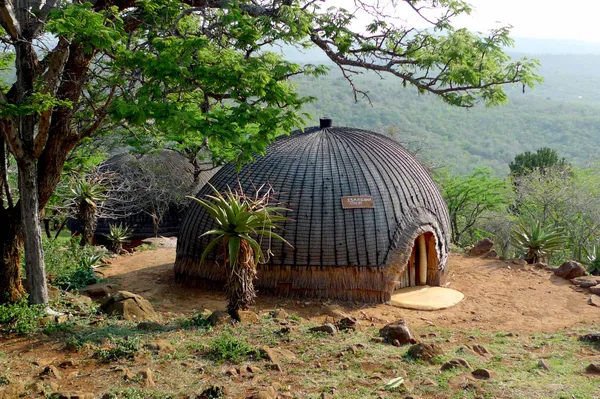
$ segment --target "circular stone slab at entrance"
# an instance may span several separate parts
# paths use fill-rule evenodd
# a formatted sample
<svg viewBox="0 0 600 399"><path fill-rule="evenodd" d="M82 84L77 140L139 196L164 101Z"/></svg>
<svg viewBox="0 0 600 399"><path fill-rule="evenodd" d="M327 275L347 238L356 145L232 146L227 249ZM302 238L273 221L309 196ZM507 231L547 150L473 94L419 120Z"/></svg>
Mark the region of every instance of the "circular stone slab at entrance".
<svg viewBox="0 0 600 399"><path fill-rule="evenodd" d="M449 308L459 303L465 296L460 292L449 288L424 286L415 286L394 291L391 297L391 305L398 307L420 310L437 310Z"/></svg>

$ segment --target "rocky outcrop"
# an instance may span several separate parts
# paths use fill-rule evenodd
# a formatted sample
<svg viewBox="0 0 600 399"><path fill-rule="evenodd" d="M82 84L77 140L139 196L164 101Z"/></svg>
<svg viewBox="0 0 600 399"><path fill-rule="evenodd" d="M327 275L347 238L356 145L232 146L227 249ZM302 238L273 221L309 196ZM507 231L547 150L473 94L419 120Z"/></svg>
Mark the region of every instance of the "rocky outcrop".
<svg viewBox="0 0 600 399"><path fill-rule="evenodd" d="M121 317L126 320L135 321L158 321L159 317L154 310L152 305L145 299L142 296L125 291L118 291L118 292L106 298L101 304L100 308L105 314Z"/></svg>
<svg viewBox="0 0 600 399"><path fill-rule="evenodd" d="M578 277L587 275L587 272L583 265L575 261L567 261L562 264L554 273L558 276L569 280Z"/></svg>
<svg viewBox="0 0 600 399"><path fill-rule="evenodd" d="M492 250L494 243L491 239L487 238L485 238L476 243L474 247L470 249L469 253L469 256L482 256L487 254Z"/></svg>
<svg viewBox="0 0 600 399"><path fill-rule="evenodd" d="M390 343L402 345L407 344L415 344L416 340L413 335L408 326L404 320L399 320L383 327L379 332L380 336L384 338L384 340Z"/></svg>

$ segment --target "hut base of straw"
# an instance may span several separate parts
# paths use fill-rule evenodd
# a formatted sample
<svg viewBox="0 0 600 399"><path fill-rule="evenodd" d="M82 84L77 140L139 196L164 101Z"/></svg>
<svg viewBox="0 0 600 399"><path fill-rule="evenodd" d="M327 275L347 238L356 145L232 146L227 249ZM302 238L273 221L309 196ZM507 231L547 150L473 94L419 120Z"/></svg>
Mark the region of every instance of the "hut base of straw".
<svg viewBox="0 0 600 399"><path fill-rule="evenodd" d="M345 266L341 267L321 266L279 266L259 265L258 270L258 277L255 284L262 292L282 297L297 298L324 298L365 303L382 303L389 302L394 289L398 288L398 279L397 268L383 267L365 267ZM201 264L197 258L177 257L175 264L175 275L177 282L201 288L222 290L224 286L225 274L223 266L213 262ZM431 274L433 284L439 283L439 276ZM407 269L405 265L400 273L406 273Z"/></svg>

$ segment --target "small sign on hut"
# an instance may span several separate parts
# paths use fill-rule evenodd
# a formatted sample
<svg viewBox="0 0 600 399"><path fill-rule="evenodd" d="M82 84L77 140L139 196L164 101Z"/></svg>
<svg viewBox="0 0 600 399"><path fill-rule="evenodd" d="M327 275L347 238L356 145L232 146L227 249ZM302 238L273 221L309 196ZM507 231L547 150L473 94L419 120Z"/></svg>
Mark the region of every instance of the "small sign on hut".
<svg viewBox="0 0 600 399"><path fill-rule="evenodd" d="M341 198L342 202L342 209L365 209L374 208L374 204L372 196L366 196L344 196Z"/></svg>

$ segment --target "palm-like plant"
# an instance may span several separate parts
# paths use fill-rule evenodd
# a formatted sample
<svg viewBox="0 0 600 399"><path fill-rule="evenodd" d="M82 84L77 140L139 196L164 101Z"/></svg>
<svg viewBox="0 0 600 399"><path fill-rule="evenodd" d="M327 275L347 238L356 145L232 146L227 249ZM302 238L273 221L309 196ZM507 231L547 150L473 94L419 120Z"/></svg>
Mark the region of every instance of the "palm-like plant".
<svg viewBox="0 0 600 399"><path fill-rule="evenodd" d="M83 247L87 244L91 244L95 230L97 221L96 214L98 203L106 199L104 195L106 188L102 185L93 181L82 178L71 181L71 191L74 196L73 201L76 208L76 216L82 226L82 237L80 243Z"/></svg>
<svg viewBox="0 0 600 399"><path fill-rule="evenodd" d="M553 230L546 230L539 221L532 221L526 222L521 221L513 232L512 237L512 242L515 247L526 252L525 260L530 264L546 260L551 253L562 249L565 243L565 237L562 231L557 229Z"/></svg>
<svg viewBox="0 0 600 399"><path fill-rule="evenodd" d="M272 231L278 227L276 223L287 219L278 213L287 209L270 205L272 190L268 189L262 192L262 187L258 189L254 197L247 197L241 189L234 192L230 188L224 193L219 193L215 188L211 186L215 194L206 196L209 200L194 198L211 216L217 224L216 228L206 232L202 236L213 235L217 236L207 245L202 255L201 263L217 245L222 244L226 273L227 271L226 292L228 302L227 311L233 317L239 319L237 312L241 310L246 310L254 303L256 296L253 282L257 273L256 268L257 264L266 261L261 245L256 238L265 237L277 239L289 244L284 238Z"/></svg>
<svg viewBox="0 0 600 399"><path fill-rule="evenodd" d="M591 252L585 249L586 255L586 265L590 274L595 275L600 275L600 246L596 245L592 247Z"/></svg>
<svg viewBox="0 0 600 399"><path fill-rule="evenodd" d="M132 231L128 227L121 224L117 225L111 224L109 227L109 233L104 235L110 243L112 251L117 254L121 254L123 250L123 244L127 239L131 237Z"/></svg>

